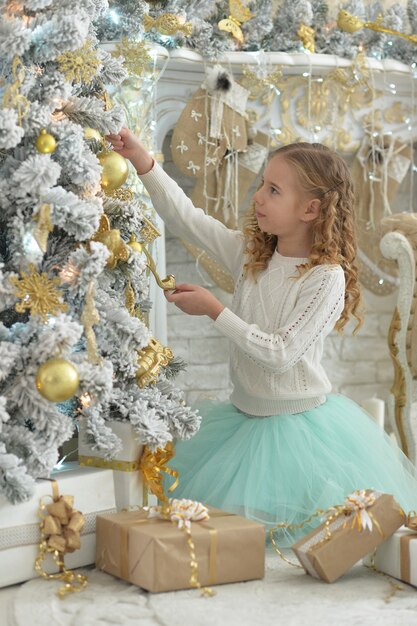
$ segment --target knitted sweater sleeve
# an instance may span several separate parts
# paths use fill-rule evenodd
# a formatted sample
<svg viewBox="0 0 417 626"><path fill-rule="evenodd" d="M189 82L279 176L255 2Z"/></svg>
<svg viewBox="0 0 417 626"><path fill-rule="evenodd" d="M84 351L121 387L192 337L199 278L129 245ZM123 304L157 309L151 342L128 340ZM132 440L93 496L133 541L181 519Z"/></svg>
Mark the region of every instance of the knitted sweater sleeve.
<svg viewBox="0 0 417 626"><path fill-rule="evenodd" d="M241 232L229 229L216 219L205 214L202 209L196 208L180 187L166 173L156 162L151 171L140 177L151 198L153 205L171 233L205 250L226 267L232 274L236 278L240 270L244 246L243 236Z"/></svg>
<svg viewBox="0 0 417 626"><path fill-rule="evenodd" d="M217 328L239 346L239 348L266 367L272 369L278 373L282 373L292 368L317 341L320 337L324 337L330 333L344 308L345 282L343 269L339 266L328 266L322 265L312 269L301 287L295 307L287 323L272 333L263 332L256 324L247 323L227 308L222 311L215 322Z"/></svg>

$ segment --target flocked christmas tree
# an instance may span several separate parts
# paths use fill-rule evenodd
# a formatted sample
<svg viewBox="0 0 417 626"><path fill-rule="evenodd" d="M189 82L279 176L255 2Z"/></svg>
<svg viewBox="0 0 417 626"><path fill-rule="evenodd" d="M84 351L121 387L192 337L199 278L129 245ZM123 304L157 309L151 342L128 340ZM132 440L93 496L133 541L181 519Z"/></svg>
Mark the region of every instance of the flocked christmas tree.
<svg viewBox="0 0 417 626"><path fill-rule="evenodd" d="M99 453L108 458L117 454L120 442L109 427L109 420L129 420L139 439L153 450L176 438L190 438L199 427L199 416L185 404L181 393L170 380L180 365L168 350L153 340L145 321L151 304L148 295L148 265L153 263L146 247L157 234L147 215L148 207L123 184L128 172L125 159L105 148L103 136L118 131L124 121L122 108L109 104L106 87L118 85L127 77L122 58L112 56L99 47L96 23L105 23L108 7L106 0L0 0L1 15L0 34L1 77L0 145L0 491L14 503L30 497L35 477L48 476L57 460L59 447L71 437L78 416L86 417L88 431ZM132 17L141 18L144 2L135 2L137 11Z"/></svg>

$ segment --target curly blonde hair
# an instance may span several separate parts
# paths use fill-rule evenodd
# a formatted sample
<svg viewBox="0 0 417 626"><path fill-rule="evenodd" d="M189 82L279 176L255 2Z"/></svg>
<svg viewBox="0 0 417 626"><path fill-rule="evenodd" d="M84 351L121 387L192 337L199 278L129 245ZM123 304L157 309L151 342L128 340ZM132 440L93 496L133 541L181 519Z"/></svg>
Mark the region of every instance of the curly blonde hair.
<svg viewBox="0 0 417 626"><path fill-rule="evenodd" d="M304 192L312 198L318 198L321 202L319 214L312 224L313 232L313 241L308 260L305 264L298 266L300 276L315 266L323 264L340 264L344 270L346 284L344 309L334 328L341 332L352 315L357 321L354 334L364 322L359 310L361 300L357 268L355 264L356 254L355 220L353 183L349 169L344 159L322 144L300 142L284 146L275 151L270 158L277 156L283 157L294 168ZM246 275L250 273L256 279L257 274L266 268L277 246L278 236L261 231L259 227L252 204L244 219L243 230L248 258L244 266Z"/></svg>

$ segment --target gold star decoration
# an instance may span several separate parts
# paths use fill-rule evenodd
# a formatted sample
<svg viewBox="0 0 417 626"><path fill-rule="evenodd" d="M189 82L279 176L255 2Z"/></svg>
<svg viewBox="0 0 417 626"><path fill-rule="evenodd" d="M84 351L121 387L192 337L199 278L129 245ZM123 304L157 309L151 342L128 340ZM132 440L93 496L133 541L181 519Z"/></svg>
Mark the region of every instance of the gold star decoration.
<svg viewBox="0 0 417 626"><path fill-rule="evenodd" d="M111 53L114 57L119 55L124 56L125 66L130 75L134 75L138 77L141 77L149 67L152 60L152 58L148 51L148 49L143 41L135 41L133 40L129 41L126 37L122 37L121 42L116 44L115 51Z"/></svg>
<svg viewBox="0 0 417 626"><path fill-rule="evenodd" d="M121 237L119 229L111 229L109 218L104 213L100 219L99 229L92 238L92 241L97 241L105 245L108 249L110 253L106 265L110 269L114 269L119 261L127 261L130 254L130 249Z"/></svg>
<svg viewBox="0 0 417 626"><path fill-rule="evenodd" d="M90 83L96 74L101 64L96 51L92 48L92 43L89 39L82 47L74 51L69 51L62 54L57 58L58 66L59 71L63 74L68 81L78 83Z"/></svg>
<svg viewBox="0 0 417 626"><path fill-rule="evenodd" d="M45 322L48 315L56 315L59 311L64 312L68 309L67 304L62 301L62 294L58 288L61 284L60 278L56 277L51 279L46 273L39 273L35 265L31 264L29 268L29 272L21 272L21 278L11 277L10 282L15 289L14 294L20 301L15 306L16 311L22 313L29 309L31 315L39 315Z"/></svg>

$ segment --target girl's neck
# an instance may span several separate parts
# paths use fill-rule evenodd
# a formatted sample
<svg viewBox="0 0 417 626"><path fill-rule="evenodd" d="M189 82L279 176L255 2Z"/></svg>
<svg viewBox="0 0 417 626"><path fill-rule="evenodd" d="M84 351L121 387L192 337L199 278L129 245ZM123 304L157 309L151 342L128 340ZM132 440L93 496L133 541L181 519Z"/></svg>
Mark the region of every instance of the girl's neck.
<svg viewBox="0 0 417 626"><path fill-rule="evenodd" d="M311 251L311 242L301 241L296 242L294 241L286 241L278 240L276 249L278 253L282 256L288 257L303 258L308 258Z"/></svg>

